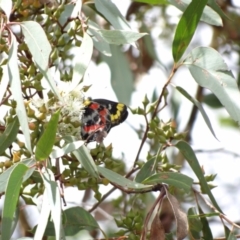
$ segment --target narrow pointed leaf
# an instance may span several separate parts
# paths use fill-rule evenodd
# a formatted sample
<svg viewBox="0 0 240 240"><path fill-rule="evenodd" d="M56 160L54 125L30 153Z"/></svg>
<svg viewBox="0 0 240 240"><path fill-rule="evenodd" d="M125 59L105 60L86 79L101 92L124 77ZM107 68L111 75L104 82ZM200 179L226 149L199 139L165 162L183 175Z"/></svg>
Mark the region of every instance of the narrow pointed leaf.
<svg viewBox="0 0 240 240"><path fill-rule="evenodd" d="M55 113L54 113L51 118L46 128L43 133L38 142L37 142L35 155L37 160L42 161L46 159L50 154L52 150L56 137L57 128L59 116L60 112L59 111Z"/></svg>
<svg viewBox="0 0 240 240"><path fill-rule="evenodd" d="M16 209L17 204L19 197L20 188L22 183L23 177L26 172L28 168L23 164L20 163L14 167L10 175L7 183L7 187L6 189L4 202L2 216L2 232L1 230L2 236L1 234L2 239L9 240L11 236L12 232L12 222L14 217L14 213Z"/></svg>
<svg viewBox="0 0 240 240"><path fill-rule="evenodd" d="M75 141L77 142L73 142L65 145L64 147L60 148L56 147L56 149L54 149L50 155L51 158L57 158L62 157L62 156L72 152L73 151L81 147L84 143L84 141Z"/></svg>
<svg viewBox="0 0 240 240"><path fill-rule="evenodd" d="M140 38L148 34L146 33L140 33L131 31L119 30L99 30L97 31L100 35L107 43L112 44L119 45L124 44L128 44L136 41Z"/></svg>
<svg viewBox="0 0 240 240"><path fill-rule="evenodd" d="M222 211L218 205L207 183L205 179L201 168L197 158L194 152L191 147L187 143L183 141L180 141L175 145L183 155L196 175L198 178L202 188L204 191L209 197L212 202L212 203L216 208L218 211L222 213Z"/></svg>
<svg viewBox="0 0 240 240"><path fill-rule="evenodd" d="M146 162L137 174L135 178L135 181L140 183L146 179L147 178L153 175L156 171L156 169L154 167L156 159L154 158Z"/></svg>
<svg viewBox="0 0 240 240"><path fill-rule="evenodd" d="M34 240L42 240L42 239L44 235L45 231L48 221L48 219L50 214L51 208L48 198L47 190L45 189L43 196L41 212L40 211L39 224L37 226L34 236Z"/></svg>
<svg viewBox="0 0 240 240"><path fill-rule="evenodd" d="M100 173L101 174L110 181L119 185L120 186L128 188L136 189L140 190L142 189L151 188L151 185L146 185L132 181L110 170L103 167L99 167L99 165L97 168Z"/></svg>
<svg viewBox="0 0 240 240"><path fill-rule="evenodd" d="M207 2L207 0L200 0L202 1L196 0L192 0L192 1L187 8L183 14L177 26L173 42L172 53L173 51L173 56L175 63L178 62L184 53L190 42L194 34L197 27L199 21L203 12L203 10Z"/></svg>
<svg viewBox="0 0 240 240"><path fill-rule="evenodd" d="M201 104L198 100L194 98L190 95L182 88L178 86L175 88L184 96L194 104L199 110L202 115L203 118L209 129L215 138L217 139L217 138L211 124L210 120L207 115L204 109Z"/></svg>
<svg viewBox="0 0 240 240"><path fill-rule="evenodd" d="M91 37L85 32L83 36L83 39L80 47L75 47L75 56L73 62L73 73L72 82L70 88L70 90L72 90L76 88L76 87L82 79L89 64L92 56L93 48L93 41Z"/></svg>
<svg viewBox="0 0 240 240"><path fill-rule="evenodd" d="M1 66L2 70L2 75L0 85L0 102L2 102L4 96L8 86L9 82L9 74L7 65L3 65L5 66Z"/></svg>
<svg viewBox="0 0 240 240"><path fill-rule="evenodd" d="M31 143L30 138L30 134L28 124L28 120L23 100L22 93L21 83L18 65L17 48L17 44L15 36L11 34L12 43L9 54L8 68L10 81L10 87L12 92L12 96L17 103L16 111L22 131L24 135L25 139L26 146L30 153L32 153Z"/></svg>
<svg viewBox="0 0 240 240"><path fill-rule="evenodd" d="M98 178L99 176L98 171L96 165L89 152L89 149L84 145L83 145L78 149L73 152L73 153L77 159L82 165L85 170L91 175L94 177Z"/></svg>
<svg viewBox="0 0 240 240"><path fill-rule="evenodd" d="M0 135L0 154L2 154L16 139L19 128L19 122L17 117L15 117L12 122L9 123L6 128L2 135Z"/></svg>
<svg viewBox="0 0 240 240"><path fill-rule="evenodd" d="M84 209L80 207L71 207L73 208L69 208L64 211L65 221L64 227L65 229L65 235L68 236L72 236L74 235L81 230L89 230L100 229L100 228L97 222L93 216L87 211Z"/></svg>
<svg viewBox="0 0 240 240"><path fill-rule="evenodd" d="M52 50L51 46L49 42L45 33L40 24L34 21L25 21L21 22L21 26L24 37L24 39L32 55L34 61L38 67L40 71L46 79L52 91L60 98L60 96L57 90L56 85L49 71L49 66L48 68L49 61L49 57Z"/></svg>
<svg viewBox="0 0 240 240"><path fill-rule="evenodd" d="M180 188L187 192L189 192L191 188L194 180L189 177L180 173L172 172L162 172L164 173L159 173L151 176L143 181L143 183L148 184L152 184L154 185L158 183L165 183L173 186L177 188Z"/></svg>
<svg viewBox="0 0 240 240"><path fill-rule="evenodd" d="M202 210L200 205L198 203L198 208L200 216L201 215L200 219L202 223L203 229L203 235L204 239L214 240L213 239L213 237L210 226L209 225L207 218L204 215L204 214L203 210Z"/></svg>
<svg viewBox="0 0 240 240"><path fill-rule="evenodd" d="M46 172L43 173L43 177L44 185L47 191L48 201L50 205L51 211L51 215L53 220L55 232L55 236L57 240L63 239L62 237L61 239L63 232L62 233L63 227L62 228L61 206L61 198L57 183L55 181L53 173L49 170L51 169L46 169Z"/></svg>

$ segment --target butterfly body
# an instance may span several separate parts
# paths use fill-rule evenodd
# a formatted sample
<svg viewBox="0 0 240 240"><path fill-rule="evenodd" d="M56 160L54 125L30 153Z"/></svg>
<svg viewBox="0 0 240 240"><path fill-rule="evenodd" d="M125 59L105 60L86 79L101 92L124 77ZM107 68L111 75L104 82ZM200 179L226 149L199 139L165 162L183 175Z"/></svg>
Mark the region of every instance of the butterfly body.
<svg viewBox="0 0 240 240"><path fill-rule="evenodd" d="M127 107L124 104L104 99L94 99L92 100L88 99L84 103L85 103L84 114L82 118L81 135L83 140L86 140L86 142L96 141L98 142L102 142L109 132L112 127L116 126L125 121L128 115Z"/></svg>

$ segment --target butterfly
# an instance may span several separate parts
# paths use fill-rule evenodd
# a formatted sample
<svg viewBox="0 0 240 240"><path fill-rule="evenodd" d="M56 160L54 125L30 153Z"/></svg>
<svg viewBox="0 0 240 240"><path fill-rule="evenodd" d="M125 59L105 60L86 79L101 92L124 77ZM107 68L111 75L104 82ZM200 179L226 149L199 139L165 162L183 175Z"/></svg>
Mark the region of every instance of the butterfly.
<svg viewBox="0 0 240 240"><path fill-rule="evenodd" d="M85 139L87 143L94 141L101 143L107 135L111 129L111 128L116 126L125 121L128 115L127 107L125 104L104 99L87 99L84 103L85 106L81 124L81 136L84 141Z"/></svg>

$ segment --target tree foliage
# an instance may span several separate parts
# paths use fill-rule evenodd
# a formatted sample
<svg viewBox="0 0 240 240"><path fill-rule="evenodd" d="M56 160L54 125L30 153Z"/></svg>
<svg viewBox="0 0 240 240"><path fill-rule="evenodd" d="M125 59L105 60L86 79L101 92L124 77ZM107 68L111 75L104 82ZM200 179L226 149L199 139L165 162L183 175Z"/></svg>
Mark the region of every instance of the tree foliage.
<svg viewBox="0 0 240 240"><path fill-rule="evenodd" d="M6 240L10 239L16 227L17 222L26 219L19 204L24 202L24 208L35 204L41 197L42 201L37 225L32 227L28 224L23 225L22 239L40 239L53 236L57 239L64 239L86 229L93 238L112 239L183 239L187 236L191 239L213 239L212 227L209 219L218 217L218 221L222 223L226 240L235 239L235 229L240 227L225 216L211 191L215 175L206 175L200 165L195 152L190 145L190 139L194 116L198 109L211 133L216 136L210 120L202 105L203 101L209 105L225 108L234 122L240 124L240 96L238 88L238 82L218 51L220 47L213 43L214 48L201 46L191 49L191 41L201 21L214 27L215 34L222 24L230 24L224 7L220 8L214 0L142 0L131 2L125 18L115 4L109 0L82 1L26 0L0 0L1 27L0 44L0 100L3 117L1 125L0 148L1 160L0 189L4 199L2 214L1 239ZM119 101L129 105L135 82L139 76L146 73L156 64L168 74L165 84L158 94L154 93L151 99L146 95L137 108L128 110L145 120L145 125L137 129L141 142L133 164L130 170L126 170L125 161L114 158L112 145L96 144L95 148L89 149L87 143L80 139L81 119L84 109L84 93L92 86L86 86L83 78L91 61L107 63L111 72L111 83ZM162 17L169 32L165 32L167 41L171 42L173 62L170 66L162 63L155 48L152 33L155 23L147 23L145 17L150 11L161 10ZM176 90L194 105L186 131L180 133L176 123L178 105L173 100L173 94ZM182 87L170 85L178 69L185 66L188 68L193 78L199 86L196 98ZM84 202L90 201L89 192L94 192L95 201L90 207L86 205L68 207L63 190L68 187L76 187L80 191L85 192ZM182 13L173 35L166 9L172 5L180 9ZM104 204L116 222L109 221L109 225L102 227L100 218L95 214ZM194 179L182 173L180 165L170 159L176 157L176 151L178 156L187 161L196 178ZM169 106L173 107L172 118L165 123L160 117L160 113ZM180 201L191 199L193 206L187 210L180 207ZM138 31L133 31L130 25L132 16L139 27ZM109 202L108 197L117 189L122 193ZM145 144L149 149L147 156L139 158ZM102 188L107 185L113 186L103 195ZM171 157L165 152L169 149L174 150ZM211 94L205 95L203 90L210 89ZM60 88L62 82L66 83L64 89ZM231 46L238 48L233 41Z"/></svg>

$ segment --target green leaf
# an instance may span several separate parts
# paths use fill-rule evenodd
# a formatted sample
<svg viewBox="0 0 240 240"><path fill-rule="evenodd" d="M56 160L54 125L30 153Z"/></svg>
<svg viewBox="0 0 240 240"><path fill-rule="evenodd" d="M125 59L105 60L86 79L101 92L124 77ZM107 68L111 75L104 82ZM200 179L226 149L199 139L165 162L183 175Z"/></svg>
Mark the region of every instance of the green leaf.
<svg viewBox="0 0 240 240"><path fill-rule="evenodd" d="M53 114L50 120L47 125L46 129L44 131L38 142L37 142L35 155L37 160L41 161L45 160L49 156L51 152L56 138L56 134L57 130L59 116L60 112L58 110L57 112Z"/></svg>
<svg viewBox="0 0 240 240"><path fill-rule="evenodd" d="M83 145L72 153L74 154L74 155L77 159L82 165L85 170L91 175L94 177L99 178L98 170L97 169L96 165L89 152L89 149L84 145Z"/></svg>
<svg viewBox="0 0 240 240"><path fill-rule="evenodd" d="M156 171L154 167L156 159L154 158L152 159L147 161L140 170L137 174L135 178L135 181L140 183L147 178L153 175Z"/></svg>
<svg viewBox="0 0 240 240"><path fill-rule="evenodd" d="M213 108L222 108L223 106L216 96L214 94L210 93L211 94L204 95L203 99L203 103L204 103Z"/></svg>
<svg viewBox="0 0 240 240"><path fill-rule="evenodd" d="M62 99L61 98L57 90L56 85L53 79L49 70L48 63L49 65L49 57L52 50L51 46L43 29L40 24L34 21L24 21L20 23L24 37L24 39L32 55L33 59L38 67L40 71L46 79L51 89L55 94L58 98Z"/></svg>
<svg viewBox="0 0 240 240"><path fill-rule="evenodd" d="M9 177L14 168L19 164L20 164L20 162L18 163L13 165L2 173L0 175L0 193L5 192L6 190L6 186L9 179ZM25 174L23 178L23 182L25 181L33 174L30 172L34 171L35 169L36 168L31 168L32 166L36 161L31 159L26 159L22 161L21 164L23 164L28 167L28 169ZM31 175L29 174L31 173Z"/></svg>
<svg viewBox="0 0 240 240"><path fill-rule="evenodd" d="M6 14L8 22L9 22L9 18L12 10L12 0L0 0L0 9L2 9L5 14Z"/></svg>
<svg viewBox="0 0 240 240"><path fill-rule="evenodd" d="M12 222L14 217L14 213L16 209L16 206L18 201L20 189L22 182L23 177L26 172L28 168L23 164L19 163L21 164L16 165L11 172L7 183L7 187L6 189L4 203L3 207L1 232L2 234L1 238L7 240L11 239L12 229Z"/></svg>
<svg viewBox="0 0 240 240"><path fill-rule="evenodd" d="M60 148L56 147L55 148L50 155L51 158L58 158L62 157L62 156L72 152L77 149L81 147L84 143L84 141L75 141L77 142L72 142L68 144L67 143L64 147Z"/></svg>
<svg viewBox="0 0 240 240"><path fill-rule="evenodd" d="M111 81L113 89L116 94L119 101L124 103L128 105L130 103L131 95L134 89L134 84L133 86L134 81L132 72L129 65L128 61L126 57L122 52L120 47L115 45L110 46L112 54L112 57L107 57L103 55L102 54L102 59L108 64L111 71Z"/></svg>
<svg viewBox="0 0 240 240"><path fill-rule="evenodd" d="M213 10L208 6L206 5L204 8L202 15L200 19L202 21L207 23L211 25L220 26L222 26L223 25L222 20L218 13ZM181 0L181 2L177 0L168 0L168 2L176 7L180 10L184 12L191 1L192 0Z"/></svg>
<svg viewBox="0 0 240 240"><path fill-rule="evenodd" d="M12 143L12 142L16 140L16 138L19 128L19 124L18 119L19 118L15 117L12 122L9 123L6 128L2 135L0 135L0 156Z"/></svg>
<svg viewBox="0 0 240 240"><path fill-rule="evenodd" d="M202 1L196 0L192 0L192 1L187 8L183 14L177 26L173 42L172 52L175 63L178 62L184 53L190 42L194 34L197 27L199 21L203 12L203 10L207 2L207 0L200 0Z"/></svg>
<svg viewBox="0 0 240 240"><path fill-rule="evenodd" d="M227 240L237 240L236 236L235 236L234 232L231 232L228 236Z"/></svg>
<svg viewBox="0 0 240 240"><path fill-rule="evenodd" d="M222 213L222 211L218 205L207 183L204 177L201 166L200 166L195 154L191 147L187 143L183 141L180 141L175 145L183 155L196 175L198 178L200 183L203 190L209 197L212 202L212 203L218 211Z"/></svg>
<svg viewBox="0 0 240 240"><path fill-rule="evenodd" d="M151 176L143 181L143 183L148 184L152 184L163 183L168 184L177 188L181 188L182 189L186 192L189 192L191 188L194 180L189 177L180 173L174 172L162 172L164 173L159 173Z"/></svg>
<svg viewBox="0 0 240 240"><path fill-rule="evenodd" d="M10 82L10 87L12 94L12 96L17 103L16 111L22 131L24 135L25 139L26 146L29 152L32 153L31 143L30 138L30 134L28 124L28 119L25 108L23 100L22 92L21 83L18 65L17 48L18 47L15 36L11 33L12 44L10 48L9 55L8 67Z"/></svg>
<svg viewBox="0 0 240 240"><path fill-rule="evenodd" d="M34 240L42 240L43 237L45 232L46 227L48 223L49 216L51 211L51 207L48 198L49 198L48 196L47 189L45 189L43 196L41 212L40 213L39 221L37 226L36 229L34 236Z"/></svg>
<svg viewBox="0 0 240 240"><path fill-rule="evenodd" d="M234 79L232 74L223 60L220 54L215 50L211 48L204 47L200 47L192 50L188 57L184 60L184 64L188 67L193 77L198 84L203 87L210 89L214 93L233 119L240 125L240 105L238 104L240 101L240 95L236 80Z"/></svg>
<svg viewBox="0 0 240 240"><path fill-rule="evenodd" d="M149 188L153 187L150 185L146 185L132 181L110 170L103 167L101 167L97 166L97 168L101 175L102 175L110 181L117 184L118 185L124 187L140 190L143 189Z"/></svg>
<svg viewBox="0 0 240 240"><path fill-rule="evenodd" d="M131 29L128 23L119 10L116 6L112 1L104 0L95 0L95 6L97 10L98 11L110 22L115 29L130 30L132 30Z"/></svg>
<svg viewBox="0 0 240 240"><path fill-rule="evenodd" d="M201 208L199 204L198 205L199 215L200 213L201 217L200 219L203 227L202 226L202 231L204 239L214 240L213 239L213 238L211 230L209 226L208 220L207 219L204 215L204 213Z"/></svg>
<svg viewBox="0 0 240 240"><path fill-rule="evenodd" d="M107 43L112 44L119 45L124 44L128 44L136 41L140 38L148 34L146 33L140 33L131 31L121 30L97 30L97 31L100 35Z"/></svg>
<svg viewBox="0 0 240 240"><path fill-rule="evenodd" d="M196 209L192 207L188 209L188 221L189 229L191 233L191 236L195 239L200 239L200 233L202 229L202 223L198 215L197 214Z"/></svg>
<svg viewBox="0 0 240 240"><path fill-rule="evenodd" d="M2 71L2 75L0 85L0 102L2 102L2 100L6 92L9 82L9 77L8 66L6 65L2 66L1 65Z"/></svg>
<svg viewBox="0 0 240 240"><path fill-rule="evenodd" d="M217 139L217 138L213 129L210 121L204 109L199 101L194 98L190 95L182 88L178 86L175 88L184 96L194 104L199 110L202 115L203 118L209 129L215 138Z"/></svg>
<svg viewBox="0 0 240 240"><path fill-rule="evenodd" d="M24 21L26 22L21 22L21 26L24 37L24 39L32 55L34 60L41 70L45 71L48 69L49 59L50 54L52 50L51 46L49 42L45 33L40 24L34 21Z"/></svg>
<svg viewBox="0 0 240 240"><path fill-rule="evenodd" d="M98 12L101 13L102 17L103 17L112 24L112 26L116 29L122 30L131 31L131 28L127 21L123 16L119 10L113 2L108 0L95 0L95 6ZM130 45L132 45L136 48L136 44L134 43Z"/></svg>
<svg viewBox="0 0 240 240"><path fill-rule="evenodd" d="M60 240L63 235L63 230L61 212L61 198L58 186L55 180L54 175L51 171L51 170L46 168L45 171L42 176L43 177L44 185L47 191L48 201L50 205L51 210L51 214L53 221L54 225L55 233L56 240Z"/></svg>
<svg viewBox="0 0 240 240"><path fill-rule="evenodd" d="M81 45L80 47L74 47L75 55L73 62L73 73L72 82L70 88L70 90L72 90L76 88L76 87L79 83L84 75L85 72L90 62L92 56L93 48L93 42L90 36L85 32L84 33Z"/></svg>
<svg viewBox="0 0 240 240"><path fill-rule="evenodd" d="M93 44L94 42L94 47L99 51L106 56L112 56L109 44L106 42L105 41L99 33L98 31L100 28L96 23L90 20L88 20L88 27L87 32L92 36Z"/></svg>
<svg viewBox="0 0 240 240"><path fill-rule="evenodd" d="M84 209L80 207L71 207L73 208L69 208L64 211L64 221L65 219L64 227L65 235L68 236L72 236L74 235L81 230L89 230L100 229L100 228L97 222L93 216L87 211Z"/></svg>

